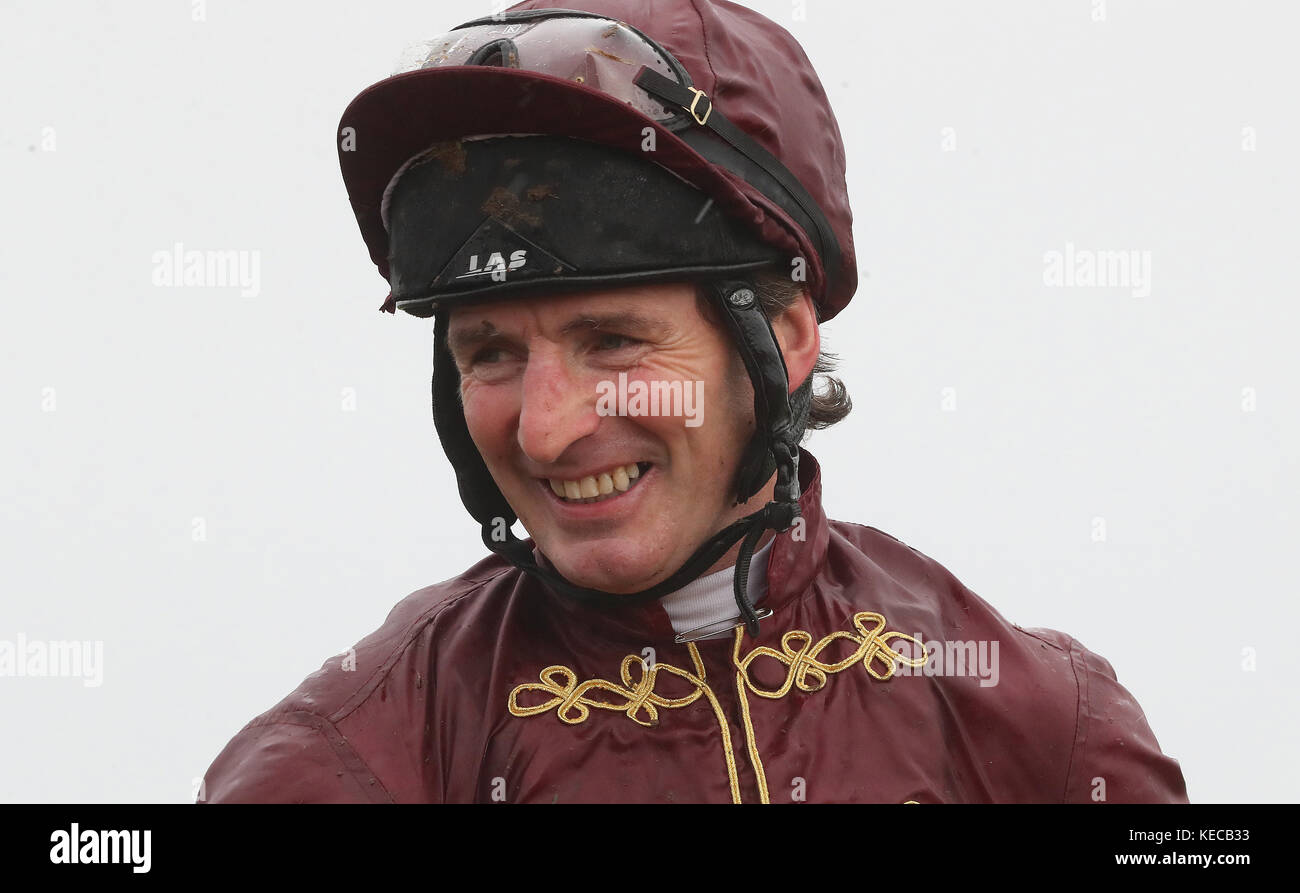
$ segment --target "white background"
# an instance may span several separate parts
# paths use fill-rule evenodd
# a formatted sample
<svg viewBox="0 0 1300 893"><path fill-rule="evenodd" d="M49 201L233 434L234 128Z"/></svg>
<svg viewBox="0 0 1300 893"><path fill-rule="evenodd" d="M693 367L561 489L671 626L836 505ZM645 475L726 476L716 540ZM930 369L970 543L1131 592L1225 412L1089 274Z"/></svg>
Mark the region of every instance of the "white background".
<svg viewBox="0 0 1300 893"><path fill-rule="evenodd" d="M852 306L824 330L857 405L849 420L809 441L824 470L828 514L882 528L939 561L1013 621L1065 630L1108 659L1144 709L1163 749L1181 762L1192 801L1298 801L1296 609L1297 257L1300 137L1294 3L1110 0L1099 22L1093 0L892 3L774 0L750 4L792 30L814 61L836 109L846 144L862 286ZM388 290L369 262L338 175L334 130L349 99L388 72L404 44L496 10L483 2L208 2L201 22L188 2L0 2L0 282L4 295L0 459L0 638L102 640L103 686L66 678L0 678L0 801L192 801L194 781L241 726L373 628L407 593L459 573L484 553L430 421L431 321L375 312ZM152 254L181 242L187 249L259 251L262 290L154 287ZM1069 243L1084 249L1150 251L1152 289L1045 287L1043 255Z"/></svg>

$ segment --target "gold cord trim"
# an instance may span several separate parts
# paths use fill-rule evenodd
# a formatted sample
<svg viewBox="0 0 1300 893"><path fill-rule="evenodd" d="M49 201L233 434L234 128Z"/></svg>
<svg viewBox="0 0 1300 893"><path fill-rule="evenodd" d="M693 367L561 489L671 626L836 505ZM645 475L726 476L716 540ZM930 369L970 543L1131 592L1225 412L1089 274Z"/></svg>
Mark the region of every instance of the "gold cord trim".
<svg viewBox="0 0 1300 893"><path fill-rule="evenodd" d="M742 800L739 788L738 773L735 761L730 731L725 714L715 695L705 682L706 673L702 660L694 643L688 643L688 648L697 671L699 684L706 695L715 713L723 740L724 758L727 768L730 792L734 804L741 804Z"/></svg>
<svg viewBox="0 0 1300 893"><path fill-rule="evenodd" d="M805 692L816 692L826 684L828 674L840 673L860 661L869 674L882 681L893 677L898 662L913 667L925 666L926 657L907 658L884 643L896 638L909 641L925 649L915 637L895 631L882 632L886 622L882 614L864 611L856 613L851 620L862 636L846 631L835 631L813 644L811 634L801 630L791 630L784 634L781 641L782 652L766 646L758 646L742 659L740 655L741 635L738 627L733 652L733 661L747 688L762 697L777 699L784 697L793 685ZM748 668L755 659L764 656L773 658L787 667L786 679L779 688L769 690L758 687L749 677ZM858 648L847 657L832 663L819 662L818 655L833 642L843 638L858 643ZM873 668L872 662L877 659L885 666L883 672ZM865 624L869 620L875 623L870 630Z"/></svg>
<svg viewBox="0 0 1300 893"><path fill-rule="evenodd" d="M766 804L770 803L769 794L763 765L756 746L756 738L749 709L742 672L737 670L736 682L749 753L758 783L761 803ZM736 632L737 640L741 637L743 627L737 627Z"/></svg>
<svg viewBox="0 0 1300 893"><path fill-rule="evenodd" d="M509 693L508 712L519 718L555 711L561 721L572 725L587 721L592 707L622 712L643 727L658 726L660 708L675 709L687 706L704 696L710 704L718 722L733 804L742 802L731 735L725 713L706 680L706 671L694 641L687 645L696 673L660 662L648 667L638 655L625 655L620 668L621 684L597 678L578 683L576 672L562 665L551 665L539 672L540 683L522 683ZM882 614L863 611L851 618L860 635L847 631L835 631L814 643L810 633L794 629L781 636L781 651L757 645L743 659L740 655L744 624L736 625L732 656L747 748L763 804L770 802L765 772L756 744L756 737L745 689L763 698L781 699L794 687L806 693L821 690L830 674L841 672L861 661L868 674L879 680L891 679L899 662L915 668L925 665L926 657L906 658L885 644L895 638L922 645L915 637L894 631L883 632L886 621ZM757 657L771 657L788 667L785 681L776 689L762 689L749 676L749 666ZM668 698L654 692L660 672L678 676L696 688L684 697ZM816 659L834 640L847 639L858 644L857 650L844 659L829 663ZM546 702L531 706L520 706L519 695L535 691L552 695ZM604 700L587 695L593 691L607 692L622 700ZM640 680L634 679L633 667L641 668ZM878 660L885 669L874 669L872 662Z"/></svg>
<svg viewBox="0 0 1300 893"><path fill-rule="evenodd" d="M569 725L584 722L589 716L591 707L624 712L633 721L645 727L658 726L658 708L674 709L691 705L703 695L710 703L722 733L724 756L733 803L741 803L738 776L730 734L725 715L715 695L705 681L705 667L693 642L687 646L696 670L695 674L674 666L658 662L648 668L643 660L635 655L624 656L620 673L624 685L596 678L578 684L575 672L562 665L551 665L539 673L540 683L523 683L511 691L507 705L510 713L519 718L547 712L554 708L559 719ZM679 698L667 698L654 692L658 676L662 672L678 676L695 686L694 692ZM520 706L518 699L520 693L539 690L553 696L549 700L534 706ZM592 690L609 692L623 699L620 704L586 696ZM642 674L639 683L633 680L633 667L640 667ZM648 719L638 716L643 709Z"/></svg>

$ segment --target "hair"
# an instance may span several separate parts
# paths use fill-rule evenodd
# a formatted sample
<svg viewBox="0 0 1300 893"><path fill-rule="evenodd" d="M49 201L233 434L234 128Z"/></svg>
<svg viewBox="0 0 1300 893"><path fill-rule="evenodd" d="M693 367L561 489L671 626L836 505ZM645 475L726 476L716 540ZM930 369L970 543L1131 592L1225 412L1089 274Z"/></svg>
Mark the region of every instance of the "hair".
<svg viewBox="0 0 1300 893"><path fill-rule="evenodd" d="M809 408L806 429L817 430L828 428L845 418L852 410L852 401L842 380L827 374L836 370L839 356L823 349L819 353L811 371L792 397L804 391L809 397ZM794 281L784 272L765 270L754 274L752 281L760 306L769 320L774 321L801 299L807 290L805 285ZM723 321L705 286L697 283L696 288L697 305L702 315L715 324L722 325ZM823 393L813 390L814 379L819 376L826 387ZM816 307L817 323L822 323L820 309ZM743 373L738 352L735 359Z"/></svg>

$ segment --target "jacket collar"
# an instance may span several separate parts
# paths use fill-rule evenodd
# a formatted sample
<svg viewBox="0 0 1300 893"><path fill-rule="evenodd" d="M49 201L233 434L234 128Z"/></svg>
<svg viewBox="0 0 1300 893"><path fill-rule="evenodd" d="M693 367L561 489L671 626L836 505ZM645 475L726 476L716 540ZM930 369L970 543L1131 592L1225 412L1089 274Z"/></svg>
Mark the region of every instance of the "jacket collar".
<svg viewBox="0 0 1300 893"><path fill-rule="evenodd" d="M788 530L776 534L768 557L767 572L767 593L761 604L776 614L790 602L805 593L824 563L829 539L829 526L822 506L820 465L808 450L800 448L799 469L801 518ZM542 584L530 581L541 590L554 610L570 617L599 638L645 644L673 643L676 634L666 612L658 601L641 604L620 604L612 598L608 606L584 605L557 593ZM534 556L539 565L556 570L547 558L534 546ZM762 624L762 638L767 639L773 617Z"/></svg>

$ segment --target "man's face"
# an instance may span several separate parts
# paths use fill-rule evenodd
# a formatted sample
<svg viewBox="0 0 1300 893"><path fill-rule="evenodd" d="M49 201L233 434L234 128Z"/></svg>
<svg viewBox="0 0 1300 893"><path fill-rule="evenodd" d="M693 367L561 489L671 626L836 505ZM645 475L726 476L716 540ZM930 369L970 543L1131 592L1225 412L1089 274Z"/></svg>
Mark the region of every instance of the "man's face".
<svg viewBox="0 0 1300 893"><path fill-rule="evenodd" d="M566 578L581 586L625 594L651 587L675 572L708 536L744 514L745 506L734 506L732 485L742 449L754 429L753 390L727 334L700 315L692 285L672 283L509 300L452 311L448 339L460 373L464 413L469 433L497 484L540 549ZM658 415L651 401L634 397L658 392ZM617 415L621 395L625 414Z"/></svg>

